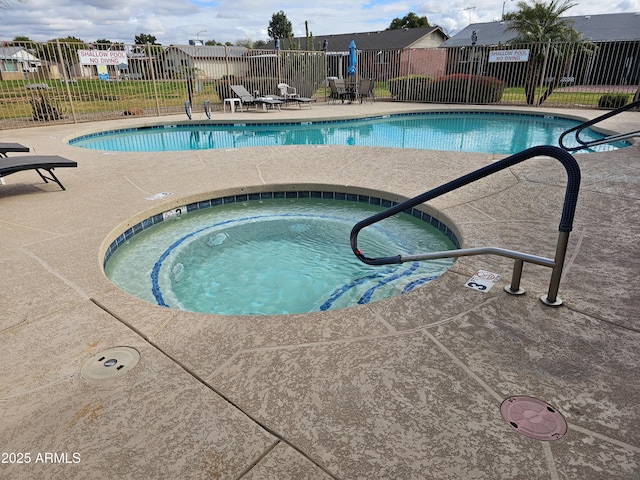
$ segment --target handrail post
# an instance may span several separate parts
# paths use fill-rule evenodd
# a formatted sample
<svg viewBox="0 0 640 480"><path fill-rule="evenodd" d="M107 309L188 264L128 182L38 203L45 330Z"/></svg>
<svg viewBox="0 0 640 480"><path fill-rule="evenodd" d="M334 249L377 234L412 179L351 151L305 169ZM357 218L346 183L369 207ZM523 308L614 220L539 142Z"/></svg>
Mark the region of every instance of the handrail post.
<svg viewBox="0 0 640 480"><path fill-rule="evenodd" d="M524 260L517 258L514 262L511 285L503 288L508 293L514 295L521 295L525 293L525 290L520 287L520 283L523 267Z"/></svg>
<svg viewBox="0 0 640 480"><path fill-rule="evenodd" d="M557 297L557 295L562 274L564 261L568 244L569 232L560 232L556 249L555 264L552 273L548 293L549 294L541 296L540 300L547 305L552 306L559 306L563 303L561 299Z"/></svg>

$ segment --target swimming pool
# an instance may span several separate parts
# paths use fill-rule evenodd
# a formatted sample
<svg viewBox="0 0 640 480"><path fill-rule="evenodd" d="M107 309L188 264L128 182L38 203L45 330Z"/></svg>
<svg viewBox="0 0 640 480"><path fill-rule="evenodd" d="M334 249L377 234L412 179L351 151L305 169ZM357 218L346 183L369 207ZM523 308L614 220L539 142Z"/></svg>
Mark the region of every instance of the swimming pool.
<svg viewBox="0 0 640 480"><path fill-rule="evenodd" d="M217 149L233 149L245 147L299 145L342 145L421 149L502 154L513 154L537 145L557 145L560 134L581 122L552 116L473 112L458 112L436 113L424 113L388 115L371 118L335 121L285 122L280 123L188 124L162 125L109 131L77 137L69 141L69 145L96 150L142 152ZM624 141L613 144L601 145L587 151L605 151L629 146ZM596 131L584 130L582 138L587 141L602 138Z"/></svg>
<svg viewBox="0 0 640 480"><path fill-rule="evenodd" d="M380 268L363 264L351 253L348 234L355 222L394 204L376 197L342 193L298 191L231 196L188 205L154 216L129 229L112 242L105 255L104 267L106 275L120 288L139 298L161 306L198 312L231 315L265 315L300 313L338 309L380 300L408 292L437 278L453 264L453 258ZM422 253L456 248L457 238L447 226L427 214L416 210L386 220L369 231L361 240L367 251L375 254Z"/></svg>

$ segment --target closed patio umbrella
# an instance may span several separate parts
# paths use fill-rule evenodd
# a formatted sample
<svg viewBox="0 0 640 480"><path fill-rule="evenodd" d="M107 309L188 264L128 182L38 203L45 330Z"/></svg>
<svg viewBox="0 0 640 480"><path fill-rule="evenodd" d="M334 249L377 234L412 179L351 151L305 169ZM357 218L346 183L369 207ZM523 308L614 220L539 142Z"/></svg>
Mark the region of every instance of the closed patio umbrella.
<svg viewBox="0 0 640 480"><path fill-rule="evenodd" d="M349 61L347 73L351 76L356 74L357 56L357 52L356 45L354 40L352 40L349 45Z"/></svg>

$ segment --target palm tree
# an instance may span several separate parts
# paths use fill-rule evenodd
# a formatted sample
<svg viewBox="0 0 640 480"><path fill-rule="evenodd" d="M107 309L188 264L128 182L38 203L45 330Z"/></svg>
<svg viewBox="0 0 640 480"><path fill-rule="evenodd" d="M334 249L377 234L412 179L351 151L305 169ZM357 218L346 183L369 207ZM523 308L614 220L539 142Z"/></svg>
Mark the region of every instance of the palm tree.
<svg viewBox="0 0 640 480"><path fill-rule="evenodd" d="M510 40L509 44L532 44L525 83L525 89L527 104L535 104L536 89L547 70L554 73L553 79L537 101L538 105L542 104L551 94L567 71L574 54L578 52L592 53L595 47L592 43L581 38L581 34L574 29L571 21L561 16L576 4L566 0L560 1L552 0L549 4L535 0L532 6L525 1L518 2L519 11L506 14L504 19L509 22L506 30L516 32L516 37ZM551 64L551 68L546 67Z"/></svg>

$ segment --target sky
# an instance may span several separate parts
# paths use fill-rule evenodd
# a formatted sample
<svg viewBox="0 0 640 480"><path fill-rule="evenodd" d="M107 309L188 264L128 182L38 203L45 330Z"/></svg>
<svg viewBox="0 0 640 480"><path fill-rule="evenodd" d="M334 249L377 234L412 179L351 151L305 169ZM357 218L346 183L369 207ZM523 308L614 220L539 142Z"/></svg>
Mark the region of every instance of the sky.
<svg viewBox="0 0 640 480"><path fill-rule="evenodd" d="M267 30L273 14L282 10L292 24L294 36L305 36L305 21L310 33L316 36L385 30L394 18L401 18L413 11L419 17L426 16L430 24L440 26L450 37L469 24L495 21L501 18L502 12L517 11L518 0L429 0L414 2L409 0L324 0L309 2L302 0L50 0L0 0L0 40L11 40L18 36L25 36L34 41L44 41L72 36L87 42L105 38L114 42L134 43L135 36L141 34L153 35L163 46L188 44L190 39L213 40L223 43L228 42L268 40ZM614 0L610 3L599 0L572 1L576 5L567 12L568 16L629 12L640 12L640 0Z"/></svg>

